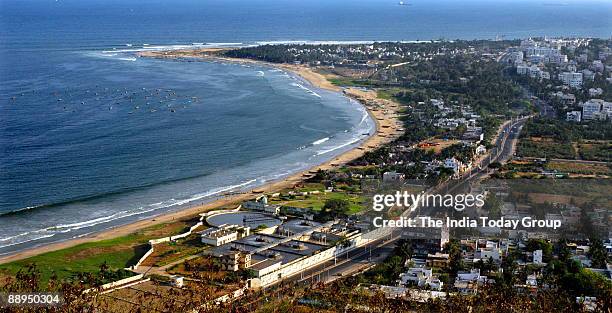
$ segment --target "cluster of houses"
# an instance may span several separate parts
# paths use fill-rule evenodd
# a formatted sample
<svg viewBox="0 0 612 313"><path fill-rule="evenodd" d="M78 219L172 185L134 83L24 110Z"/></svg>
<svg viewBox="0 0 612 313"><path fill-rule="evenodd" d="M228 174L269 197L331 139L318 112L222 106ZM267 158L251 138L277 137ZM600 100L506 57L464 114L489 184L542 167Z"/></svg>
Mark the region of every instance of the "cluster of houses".
<svg viewBox="0 0 612 313"><path fill-rule="evenodd" d="M444 234L448 229L440 228L435 230L441 235L435 236L428 234L424 237L407 236L411 241L414 251L412 258L407 259L405 263L405 271L400 274L394 286L376 285L369 285L369 289L381 291L389 298L403 298L416 301L447 297L449 293L474 294L489 284L493 284L503 260L510 254L521 256L516 260L518 267L517 272L528 268L535 269L544 267L546 263L543 251L539 249L529 250L527 240L517 239L492 239L474 238L462 240L459 243L465 270L457 272L454 279L446 284L440 277L449 270L450 262L450 255L442 252L442 246L447 241L438 238L447 238ZM568 242L567 247L571 254L571 258L580 262L590 270L599 273L608 279L612 279L612 264L608 264L606 268L600 269L589 268L591 265L588 257L589 243ZM547 288L541 281L540 272L536 270L528 273L524 281L517 282L514 287L522 291L535 292L540 288ZM612 239L604 242L608 255L612 257ZM592 303L597 300L591 297L587 299ZM483 265L488 265L487 269L483 271Z"/></svg>
<svg viewBox="0 0 612 313"><path fill-rule="evenodd" d="M319 45L294 45L287 48L287 52L290 53L295 60L307 60L312 65L339 66L361 68L377 68L386 61L404 61L400 63L387 66L389 68L420 60L426 60L431 58L436 55L441 55L445 54L456 55L474 53L475 47L457 48L449 48L443 46L433 50L427 49L414 49L417 47L410 43L396 43L347 44L339 44L327 43ZM302 61L296 61L296 63L302 63Z"/></svg>
<svg viewBox="0 0 612 313"><path fill-rule="evenodd" d="M508 57L504 60L513 64L516 68L517 75L525 75L542 80L549 80L553 77L548 69L552 69L559 74L555 77L565 86L574 89L581 89L585 80L592 81L597 73L603 74L611 72L612 68L603 63L612 53L612 49L606 47L601 50L598 55L598 59L589 61L589 57L586 53L582 53L573 60L569 60L567 55L562 53L562 47L573 53L577 48L589 45L590 39L545 39L537 40L530 39L522 40L520 46L516 47L512 47L508 49ZM608 78L608 82L612 82L612 78Z"/></svg>
<svg viewBox="0 0 612 313"><path fill-rule="evenodd" d="M488 227L479 229L481 233L494 236L501 236L517 240L536 239L556 240L560 238L563 233L568 234L576 232L586 219L590 222L593 231L599 233L604 237L608 237L612 238L612 215L608 209L604 207L595 207L586 212L575 204L567 203L549 202L543 217L546 220L556 220L561 221L562 227L556 231L549 229L543 231L538 229L503 229L492 227ZM499 217L508 220L520 221L525 218L533 217L534 213L534 204L530 204L518 202L510 197L509 186L501 182L497 182L486 187L480 186L475 186L472 190L473 193L481 193L485 188L487 193L493 194L501 203ZM473 217L484 216L490 214L481 207L472 212Z"/></svg>
<svg viewBox="0 0 612 313"><path fill-rule="evenodd" d="M570 111L566 113L566 121L576 122L596 120L605 120L607 119L612 121L612 102L608 102L601 99L590 99L582 104L582 111Z"/></svg>
<svg viewBox="0 0 612 313"><path fill-rule="evenodd" d="M474 113L469 105L457 106L447 105L444 100L438 99L430 99L429 102L436 111L434 118L434 126L438 128L449 130L454 130L461 126L465 128L458 143L474 148L474 158L485 154L487 150L483 143L484 137L484 130L477 124L481 116ZM454 157L443 159L434 159L430 161L422 161L426 175L430 173L438 173L441 168L450 169L456 178L462 174L472 169L474 165L474 160L469 160L464 162ZM390 171L383 174L383 182L391 182L404 180L405 176L394 171ZM400 145L393 148L398 151L390 153L389 160L395 155L416 148L414 146L408 147ZM438 144L425 142L415 146L421 148L426 148L435 146ZM413 162L406 164L400 161L396 161L393 165L404 164L409 166L413 166L417 163ZM427 104L426 102L418 102L418 105L423 106Z"/></svg>
<svg viewBox="0 0 612 313"><path fill-rule="evenodd" d="M612 115L612 104L597 97L606 96L603 88L599 87L583 87L587 85L591 86L598 74L605 77L608 84L612 84L612 66L606 65L606 61L612 54L612 47L598 47L595 59L589 59L594 56L587 53L591 42L589 39L545 39L539 40L527 39L521 41L520 46L509 48L507 52L508 57L503 60L513 64L516 68L517 74L548 81L551 86L559 91L551 92L551 97L558 100L566 110L566 120L572 122L580 122L610 119ZM587 94L590 99L577 103L575 93ZM580 48L579 52L572 60L562 53L562 49L574 53ZM557 86L551 78L557 78ZM558 73L553 77L551 71Z"/></svg>

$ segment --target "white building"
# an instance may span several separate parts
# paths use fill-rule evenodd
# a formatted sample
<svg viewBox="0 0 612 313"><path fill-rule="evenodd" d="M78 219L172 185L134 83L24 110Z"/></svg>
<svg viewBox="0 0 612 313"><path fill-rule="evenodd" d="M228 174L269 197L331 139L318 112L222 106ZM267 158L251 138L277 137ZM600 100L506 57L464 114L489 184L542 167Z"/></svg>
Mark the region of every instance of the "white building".
<svg viewBox="0 0 612 313"><path fill-rule="evenodd" d="M280 206L276 205L269 205L268 202L267 195L266 197L265 195L260 197L253 201L247 201L242 203L242 207L246 209L252 210L261 211L272 214L277 215L280 213Z"/></svg>
<svg viewBox="0 0 612 313"><path fill-rule="evenodd" d="M533 65L529 67L529 76L533 78L537 78L540 77L540 72L541 72L540 68L535 65Z"/></svg>
<svg viewBox="0 0 612 313"><path fill-rule="evenodd" d="M603 72L605 68L604 64L600 60L596 60L592 62L592 69L596 72Z"/></svg>
<svg viewBox="0 0 612 313"><path fill-rule="evenodd" d="M480 269L473 269L469 272L458 272L457 276L454 283L454 287L461 293L466 294L475 294L479 286L492 281L492 280L487 278L487 276L480 276Z"/></svg>
<svg viewBox="0 0 612 313"><path fill-rule="evenodd" d="M541 264L543 263L542 260L543 255L542 250L536 250L534 251L533 252L533 263L536 264Z"/></svg>
<svg viewBox="0 0 612 313"><path fill-rule="evenodd" d="M173 275L171 276L170 277L170 284L175 287L180 288L184 286L184 278L183 276Z"/></svg>
<svg viewBox="0 0 612 313"><path fill-rule="evenodd" d="M496 242L487 241L486 245L482 248L478 248L477 252L476 253L474 258L479 259L485 262L490 259L491 259L495 262L499 263L501 260L501 251L498 246Z"/></svg>
<svg viewBox="0 0 612 313"><path fill-rule="evenodd" d="M582 119L584 120L605 119L610 116L612 116L612 103L599 99L592 99L582 104Z"/></svg>
<svg viewBox="0 0 612 313"><path fill-rule="evenodd" d="M580 88L582 85L583 76L582 73L576 72L561 72L558 77L563 83L564 84L569 86L573 88Z"/></svg>
<svg viewBox="0 0 612 313"><path fill-rule="evenodd" d="M530 67L525 64L518 64L516 70L517 68L517 74L524 75L528 74L529 70Z"/></svg>
<svg viewBox="0 0 612 313"><path fill-rule="evenodd" d="M581 117L582 115L580 111L571 111L566 113L566 121L575 122L581 122Z"/></svg>
<svg viewBox="0 0 612 313"><path fill-rule="evenodd" d="M595 97L599 96L603 94L603 89L601 88L590 88L588 92L589 92L589 96L594 97Z"/></svg>
<svg viewBox="0 0 612 313"><path fill-rule="evenodd" d="M464 164L460 161L453 157L454 158L449 158L444 161L444 167L450 169L452 169L455 174L462 172L468 169L472 165L466 165Z"/></svg>
<svg viewBox="0 0 612 313"><path fill-rule="evenodd" d="M428 269L421 267L417 268L410 268L407 272L400 274L400 283L402 286L415 285L421 287L428 287L433 290L438 290L438 291L442 289L443 283L439 279L432 277L433 273L431 269Z"/></svg>
<svg viewBox="0 0 612 313"><path fill-rule="evenodd" d="M481 155L486 153L486 147L483 145L478 145L475 151L475 152L477 155Z"/></svg>
<svg viewBox="0 0 612 313"><path fill-rule="evenodd" d="M401 173L398 173L394 171L390 171L392 172L387 172L383 173L383 182L390 182L401 181L405 179L405 175Z"/></svg>
<svg viewBox="0 0 612 313"><path fill-rule="evenodd" d="M205 230L201 232L201 239L202 243L203 243L215 246L220 246L239 239L250 235L250 229L249 227L234 225L222 225L218 228L213 228Z"/></svg>
<svg viewBox="0 0 612 313"><path fill-rule="evenodd" d="M576 297L576 303L579 304L582 309L586 312L594 312L596 311L598 306L597 303L597 298L595 297L590 297L586 296L588 297Z"/></svg>
<svg viewBox="0 0 612 313"><path fill-rule="evenodd" d="M557 48L551 47L540 47L536 46L528 47L524 50L528 59L532 62L536 63L540 62L549 63L553 63L558 64L567 62L567 56L562 54Z"/></svg>
<svg viewBox="0 0 612 313"><path fill-rule="evenodd" d="M521 51L514 51L510 56L510 60L515 64L519 64L523 62L523 52Z"/></svg>
<svg viewBox="0 0 612 313"><path fill-rule="evenodd" d="M526 286L531 287L537 287L537 278L536 274L530 274L532 275L528 275L526 279Z"/></svg>

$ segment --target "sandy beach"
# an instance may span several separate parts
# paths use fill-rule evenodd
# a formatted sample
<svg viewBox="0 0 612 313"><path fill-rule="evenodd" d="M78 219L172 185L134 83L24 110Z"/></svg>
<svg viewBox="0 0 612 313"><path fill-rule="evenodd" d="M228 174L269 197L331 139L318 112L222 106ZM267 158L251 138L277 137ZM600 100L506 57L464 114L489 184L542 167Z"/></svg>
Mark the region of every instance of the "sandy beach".
<svg viewBox="0 0 612 313"><path fill-rule="evenodd" d="M323 74L317 73L315 69L303 65L281 64L275 64L251 60L220 58L213 54L221 49L199 49L195 55L194 50L152 51L139 53L141 57L171 58L190 57L210 58L212 60L246 63L255 63L279 68L297 74L316 87L343 93L348 96L361 102L367 109L376 124L376 132L357 147L306 171L294 174L283 179L256 188L251 192L227 196L202 205L195 206L175 212L165 214L144 220L120 226L84 237L46 245L26 250L13 254L0 257L0 264L19 260L47 252L58 250L89 242L109 239L130 234L147 227L158 224L187 218L212 209L229 206L255 197L255 193L269 193L293 187L300 182L312 171L337 167L349 162L361 156L366 152L392 141L402 133L401 124L397 117L400 106L394 102L377 98L376 92L353 88L344 89L330 83ZM211 55L202 54L210 51Z"/></svg>

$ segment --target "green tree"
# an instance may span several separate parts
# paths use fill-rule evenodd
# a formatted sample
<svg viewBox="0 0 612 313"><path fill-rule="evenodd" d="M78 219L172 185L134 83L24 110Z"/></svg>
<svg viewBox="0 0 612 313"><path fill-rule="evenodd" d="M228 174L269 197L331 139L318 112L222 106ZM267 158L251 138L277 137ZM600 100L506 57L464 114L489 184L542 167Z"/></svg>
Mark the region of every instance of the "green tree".
<svg viewBox="0 0 612 313"><path fill-rule="evenodd" d="M444 251L449 254L449 272L453 277L456 276L457 272L464 269L463 256L460 246L459 242L456 240L451 240L444 246Z"/></svg>
<svg viewBox="0 0 612 313"><path fill-rule="evenodd" d="M404 262L405 261L411 258L413 253L412 243L408 240L404 239L400 239L397 244L395 248L395 254L400 256Z"/></svg>
<svg viewBox="0 0 612 313"><path fill-rule="evenodd" d="M588 254L591 260L592 266L594 268L605 268L607 261L607 253L605 248L603 245L602 241L596 238L590 238L590 246Z"/></svg>
<svg viewBox="0 0 612 313"><path fill-rule="evenodd" d="M348 200L344 199L327 199L323 207L323 210L330 213L331 215L335 217L339 216L344 215L349 212L349 206L350 204Z"/></svg>

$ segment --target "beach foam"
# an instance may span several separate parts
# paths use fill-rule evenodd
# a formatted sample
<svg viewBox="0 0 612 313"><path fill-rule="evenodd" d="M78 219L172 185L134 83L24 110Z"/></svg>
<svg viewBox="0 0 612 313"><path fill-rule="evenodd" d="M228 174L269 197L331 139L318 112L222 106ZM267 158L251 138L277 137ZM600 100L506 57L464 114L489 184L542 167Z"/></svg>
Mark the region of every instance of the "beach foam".
<svg viewBox="0 0 612 313"><path fill-rule="evenodd" d="M313 142L312 145L318 145L323 143L329 140L330 139L329 137L325 137L325 138L320 139Z"/></svg>
<svg viewBox="0 0 612 313"><path fill-rule="evenodd" d="M89 220L80 222L65 224L61 224L32 231L22 233L12 236L4 238L0 238L0 248L3 248L39 240L49 238L61 233L66 233L80 229L94 226L115 221L120 219L151 212L158 210L184 205L195 201L204 199L225 192L241 188L257 182L257 179L252 179L242 183L213 189L208 192L195 195L185 199L171 199L166 201L158 202L132 210L126 210L114 213L110 215L99 217Z"/></svg>
<svg viewBox="0 0 612 313"><path fill-rule="evenodd" d="M319 98L321 98L321 96L317 93L310 89L306 87L301 84L297 83L291 83L291 85L299 88L305 91L310 94Z"/></svg>

